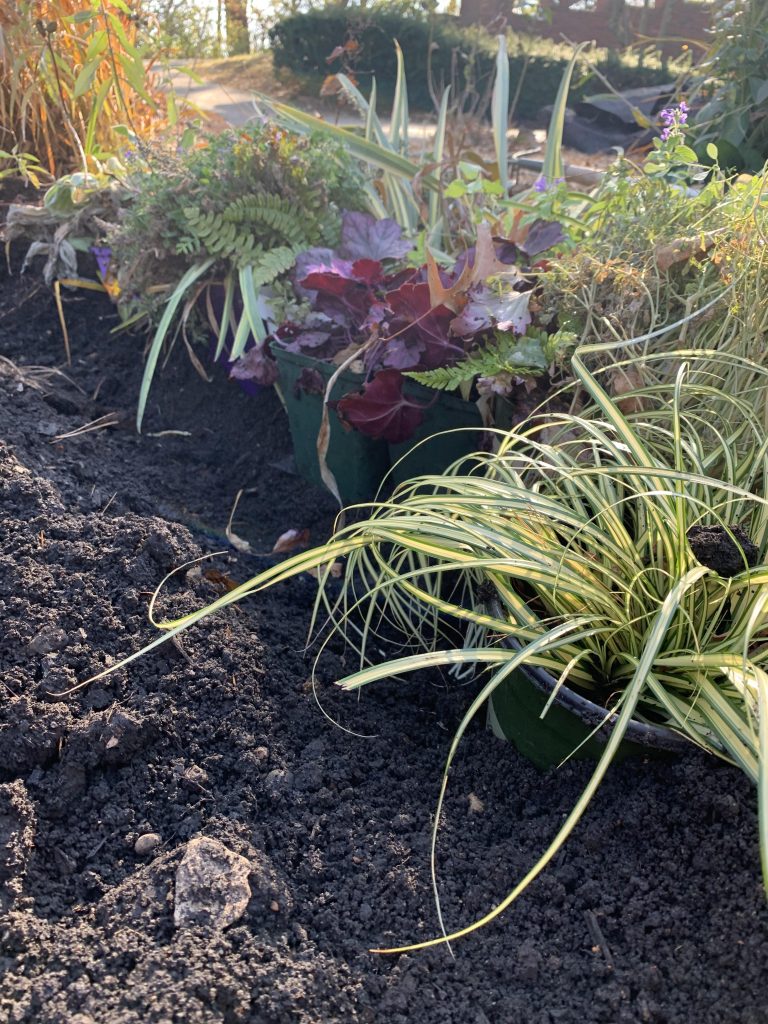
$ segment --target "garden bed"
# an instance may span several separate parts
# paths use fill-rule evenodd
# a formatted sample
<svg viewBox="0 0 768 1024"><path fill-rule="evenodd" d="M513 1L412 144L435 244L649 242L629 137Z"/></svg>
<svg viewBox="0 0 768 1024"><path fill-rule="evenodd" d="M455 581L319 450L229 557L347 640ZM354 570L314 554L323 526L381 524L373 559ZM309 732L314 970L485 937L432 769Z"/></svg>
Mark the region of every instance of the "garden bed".
<svg viewBox="0 0 768 1024"><path fill-rule="evenodd" d="M754 791L746 776L696 753L675 761L615 765L562 857L499 921L446 951L379 959L367 947L428 938L437 931L429 878L429 829L447 744L473 689L434 675L368 689L360 702L330 685L346 669L338 646L321 662L319 695L327 712L361 737L338 729L321 715L308 684L312 659L302 653L316 583L306 576L210 620L120 673L65 698L51 698L154 635L146 619L147 601L167 570L221 546L235 494L245 488L232 529L264 553L286 528L311 529L313 542L326 537L335 512L329 499L286 471L291 448L283 412L271 392L250 400L221 377L205 386L179 348L155 385L141 438L131 430L141 368L141 341L108 333L115 320L108 302L81 294L67 301L75 385L51 376L35 391L23 364L61 365L64 356L54 305L48 294L4 277L0 289L0 352L22 368L0 364L0 587L2 702L0 712L0 800L0 1011L14 1024L127 1024L286 1022L605 1024L764 1024L768 1019L768 915L760 880ZM506 894L553 836L589 777L582 763L545 776L478 727L466 739L449 788L438 862L447 928L473 921ZM235 926L217 935L173 926L174 876L190 838L210 836L253 863L250 904ZM216 596L217 578L181 573L172 583L162 611L189 611ZM271 558L231 550L204 564L241 583ZM119 425L59 441L53 439L109 412ZM158 833L161 843L147 856L134 852L137 837Z"/></svg>

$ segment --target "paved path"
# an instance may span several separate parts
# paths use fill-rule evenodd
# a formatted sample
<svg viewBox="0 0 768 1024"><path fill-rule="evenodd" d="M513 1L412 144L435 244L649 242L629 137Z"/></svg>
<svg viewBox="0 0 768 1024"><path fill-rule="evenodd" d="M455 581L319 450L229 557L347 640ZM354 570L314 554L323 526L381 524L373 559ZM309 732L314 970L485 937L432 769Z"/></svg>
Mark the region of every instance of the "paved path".
<svg viewBox="0 0 768 1024"><path fill-rule="evenodd" d="M182 71L172 70L170 80L172 86L180 98L188 100L204 111L217 114L233 126L243 126L256 115L252 94L248 92L211 82L198 82Z"/></svg>
<svg viewBox="0 0 768 1024"><path fill-rule="evenodd" d="M229 86L207 81L198 82L181 70L171 69L170 82L180 98L188 100L204 111L216 114L233 126L238 127L247 123L257 116L253 93ZM428 120L422 124L412 121L410 125L409 137L414 141L428 142L434 134L434 123ZM359 126L362 122L360 116L350 109L333 113L327 120L342 127ZM385 118L380 120L385 131L389 131L389 119ZM329 116L320 110L309 110L319 116Z"/></svg>

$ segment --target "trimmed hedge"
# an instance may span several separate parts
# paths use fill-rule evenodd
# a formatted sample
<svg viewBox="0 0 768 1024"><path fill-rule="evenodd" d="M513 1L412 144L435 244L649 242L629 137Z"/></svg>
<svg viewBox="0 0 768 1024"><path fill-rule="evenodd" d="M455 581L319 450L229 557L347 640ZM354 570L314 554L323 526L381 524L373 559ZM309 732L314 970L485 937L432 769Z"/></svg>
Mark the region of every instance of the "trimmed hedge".
<svg viewBox="0 0 768 1024"><path fill-rule="evenodd" d="M449 15L428 17L413 7L391 3L364 9L333 6L288 16L269 30L275 69L284 67L310 80L316 86L330 73L340 68L338 62L328 63L326 59L338 45L353 37L359 44L353 71L363 93L367 95L374 75L379 96L386 104L394 93L396 66L392 40L397 39L404 53L410 105L417 110L433 109L428 87L428 52L432 43L432 74L438 85L450 82L452 65L458 68L462 81L472 81L481 90L495 71L495 39L483 31L462 29ZM570 53L569 48L541 39L509 38L510 61L510 93L513 97L521 74L525 75L515 115L522 119L534 119L543 107L553 102ZM655 63L640 67L627 59L603 50L592 57L599 69L618 90L664 83L675 74ZM576 74L570 99L604 90L600 81Z"/></svg>

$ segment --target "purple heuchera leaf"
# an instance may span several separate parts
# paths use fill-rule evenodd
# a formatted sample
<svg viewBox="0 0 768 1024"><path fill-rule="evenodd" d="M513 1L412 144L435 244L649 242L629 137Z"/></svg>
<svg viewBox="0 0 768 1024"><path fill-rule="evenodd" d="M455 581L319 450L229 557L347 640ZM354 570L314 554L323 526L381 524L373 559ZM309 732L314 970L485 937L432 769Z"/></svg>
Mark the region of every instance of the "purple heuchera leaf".
<svg viewBox="0 0 768 1024"><path fill-rule="evenodd" d="M493 311L498 329L504 331L512 331L517 334L524 334L532 320L529 307L531 291L521 293L515 292L503 298Z"/></svg>
<svg viewBox="0 0 768 1024"><path fill-rule="evenodd" d="M342 221L340 253L346 258L354 260L365 259L380 261L386 259L401 259L413 249L412 243L402 237L402 228L392 219L379 220L367 213L344 211Z"/></svg>
<svg viewBox="0 0 768 1024"><path fill-rule="evenodd" d="M303 331L295 337L290 344L293 349L298 350L310 350L315 349L323 345L330 339L331 335L329 332L319 331Z"/></svg>
<svg viewBox="0 0 768 1024"><path fill-rule="evenodd" d="M299 279L299 284L307 290L328 292L333 295L342 295L350 282L359 283L359 278L354 274L353 263L333 255L327 260L306 266L304 276Z"/></svg>
<svg viewBox="0 0 768 1024"><path fill-rule="evenodd" d="M413 369L420 365L424 351L424 343L416 339L409 339L399 336L383 344L380 361L383 366L400 370Z"/></svg>
<svg viewBox="0 0 768 1024"><path fill-rule="evenodd" d="M403 376L397 369L386 369L377 373L373 379L365 385L363 392L347 395L333 404L340 419L343 424L373 438L382 439L394 445L409 439L423 420L425 406L408 399L402 392Z"/></svg>
<svg viewBox="0 0 768 1024"><path fill-rule="evenodd" d="M312 291L314 308L332 319L334 323L345 328L359 328L366 319L372 305L376 300L376 287L384 281L383 268L380 262L368 259L360 259L353 262L334 256L325 264L309 265L306 269L306 275L300 282L301 286Z"/></svg>
<svg viewBox="0 0 768 1024"><path fill-rule="evenodd" d="M417 368L428 369L450 365L465 354L463 349L450 340L449 331L453 313L443 305L432 307L429 286L425 284L405 284L396 290L387 293L387 301L393 313L389 329L411 345L420 345L423 351Z"/></svg>
<svg viewBox="0 0 768 1024"><path fill-rule="evenodd" d="M536 220L531 226L524 242L520 244L520 248L526 255L533 257L547 250L564 240L562 225L556 221Z"/></svg>
<svg viewBox="0 0 768 1024"><path fill-rule="evenodd" d="M258 345L252 348L233 364L230 373L230 378L240 381L251 381L264 386L271 386L277 381L278 375L277 365L269 355L264 346Z"/></svg>
<svg viewBox="0 0 768 1024"><path fill-rule="evenodd" d="M294 286L299 297L313 301L315 293L302 287L301 282L308 272L309 267L313 266L328 265L333 258L334 254L333 249L316 247L299 253L296 260L293 276Z"/></svg>

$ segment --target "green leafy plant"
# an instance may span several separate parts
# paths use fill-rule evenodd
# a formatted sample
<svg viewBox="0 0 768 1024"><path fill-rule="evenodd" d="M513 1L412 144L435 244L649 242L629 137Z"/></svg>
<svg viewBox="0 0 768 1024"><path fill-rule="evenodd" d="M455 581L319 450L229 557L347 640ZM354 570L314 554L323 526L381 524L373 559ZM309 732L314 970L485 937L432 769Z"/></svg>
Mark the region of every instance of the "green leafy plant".
<svg viewBox="0 0 768 1024"><path fill-rule="evenodd" d="M342 147L320 134L304 138L267 124L200 137L187 150L153 152L148 162L132 156L139 165L126 179L133 196L120 223L108 237L120 272L121 306L128 322L143 319L156 325L140 394L137 422L140 428L150 387L160 353L171 332L183 331L202 305L203 317L216 337L214 359L237 360L251 340L265 341L270 308L260 291L290 270L298 252L312 245L331 246L338 242L342 209L366 206L362 177Z"/></svg>
<svg viewBox="0 0 768 1024"><path fill-rule="evenodd" d="M483 380L494 380L503 376L518 378L536 377L545 374L555 362L562 363L569 348L575 343L575 335L569 332L558 331L551 335L542 330L529 328L523 336L504 331L494 331L495 340L485 343L483 347L470 353L468 357L453 365L425 371L408 371L406 375L427 386L441 390L455 390L479 377Z"/></svg>
<svg viewBox="0 0 768 1024"><path fill-rule="evenodd" d="M656 382L664 365L647 362L646 353L674 352L682 345L736 356L732 363L720 362L717 369L724 390L741 394L757 385L748 382L742 359L764 364L762 337L768 323L764 299L767 267L763 241L768 227L768 208L764 201L765 175L728 178L715 169L707 182L691 189L679 175L690 172L696 177L701 169L696 162L684 165L691 153L681 152L680 140L673 134L650 154L654 162L648 175L624 160L609 170L602 183L582 205L575 219L576 206L570 205L571 220L563 220L570 244L541 271L542 307L583 339L603 340L607 359L611 358L614 342L644 336L644 345L637 347L632 372L635 381ZM705 362L698 361L694 373L704 372Z"/></svg>
<svg viewBox="0 0 768 1024"><path fill-rule="evenodd" d="M411 236L423 227L422 252L428 247L454 253L473 243L475 223L496 216L504 209L507 177L507 120L505 114L509 104L509 61L504 37L499 35L493 98L493 136L497 159L494 177L466 161L458 161L452 181L445 187L445 149L450 93L447 88L441 95L432 150L418 163L408 158L408 93L405 64L401 49L396 43L397 82L388 136L376 112L376 81L368 101L345 74L336 75L341 90L364 119L363 137L348 129L327 125L323 120L298 109L261 96L261 102L282 124L297 132L305 133L324 128L354 156L376 174L368 190L370 210L379 217L393 217ZM545 152L545 173L551 174L551 182L562 177L562 138L566 104L573 74L584 46L576 48L564 69L551 116ZM527 204L525 195L511 205L536 217L541 203Z"/></svg>

